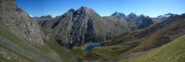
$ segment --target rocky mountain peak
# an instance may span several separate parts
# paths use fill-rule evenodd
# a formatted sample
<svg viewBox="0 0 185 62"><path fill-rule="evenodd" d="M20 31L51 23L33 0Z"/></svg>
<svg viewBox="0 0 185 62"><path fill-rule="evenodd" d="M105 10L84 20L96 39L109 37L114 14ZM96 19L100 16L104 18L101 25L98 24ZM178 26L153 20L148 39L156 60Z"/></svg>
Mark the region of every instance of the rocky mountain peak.
<svg viewBox="0 0 185 62"><path fill-rule="evenodd" d="M121 16L125 17L125 14L117 12L115 12L110 16Z"/></svg>
<svg viewBox="0 0 185 62"><path fill-rule="evenodd" d="M177 16L177 14L168 13L166 14L165 14L161 17L166 17L167 18Z"/></svg>
<svg viewBox="0 0 185 62"><path fill-rule="evenodd" d="M130 19L136 18L138 16L134 13L130 13L130 14L126 16Z"/></svg>
<svg viewBox="0 0 185 62"><path fill-rule="evenodd" d="M69 13L71 17L75 11L75 9L71 9L67 11L64 15L69 15Z"/></svg>
<svg viewBox="0 0 185 62"><path fill-rule="evenodd" d="M75 13L82 14L86 14L90 12L91 12L92 9L91 9L87 7L81 6L83 7L81 7L75 11L77 12Z"/></svg>
<svg viewBox="0 0 185 62"><path fill-rule="evenodd" d="M79 8L82 10L88 10L90 8L83 6Z"/></svg>
<svg viewBox="0 0 185 62"><path fill-rule="evenodd" d="M71 8L68 12L75 12L75 9Z"/></svg>

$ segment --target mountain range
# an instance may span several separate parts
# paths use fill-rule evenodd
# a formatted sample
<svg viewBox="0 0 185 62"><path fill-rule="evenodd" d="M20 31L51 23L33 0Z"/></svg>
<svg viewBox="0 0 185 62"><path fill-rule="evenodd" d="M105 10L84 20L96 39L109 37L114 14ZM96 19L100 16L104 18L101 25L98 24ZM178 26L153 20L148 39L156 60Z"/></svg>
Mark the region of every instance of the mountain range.
<svg viewBox="0 0 185 62"><path fill-rule="evenodd" d="M0 0L0 62L184 62L185 60L184 52L185 52L184 48L185 40L185 14L178 15L170 13L156 17L151 17L143 15L138 15L131 13L128 15L121 13L116 12L109 16L101 16L94 11L93 9L83 6L78 9L71 9L64 14L56 17L47 16L35 17L31 17L22 9L17 7L15 0Z"/></svg>
<svg viewBox="0 0 185 62"><path fill-rule="evenodd" d="M59 44L63 45L70 44L66 47L69 47L69 45L81 45L90 42L95 42L104 41L112 39L112 37L132 31L146 28L153 24L154 24L160 20L162 21L164 21L158 18L152 18L148 16L143 15L137 16L136 14L132 13L127 16L122 13L115 12L110 16L105 16L103 17L97 14L93 9L86 7L82 7L78 9L77 10L73 9L71 9L64 14L60 16L54 17L56 18L51 18L51 16L50 15L47 19L47 16L44 20L43 16L39 18L40 17L33 17L34 19L39 21L39 23L46 31L51 30L52 32L50 33L54 38ZM170 14L170 16L172 15L174 14ZM163 18L162 16L161 18Z"/></svg>

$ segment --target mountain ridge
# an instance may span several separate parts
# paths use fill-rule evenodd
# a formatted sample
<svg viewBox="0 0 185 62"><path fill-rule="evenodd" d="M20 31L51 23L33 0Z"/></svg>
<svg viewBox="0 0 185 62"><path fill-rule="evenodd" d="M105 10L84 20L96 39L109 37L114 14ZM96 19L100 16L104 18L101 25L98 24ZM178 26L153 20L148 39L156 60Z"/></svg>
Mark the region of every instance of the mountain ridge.
<svg viewBox="0 0 185 62"><path fill-rule="evenodd" d="M62 15L52 19L52 21L50 20L44 21L39 22L45 29L49 29L51 28L47 28L50 27L52 28L50 29L53 30L57 33L53 35L56 37L59 37L55 40L59 41L60 45L62 43L66 43L66 41L68 45L70 41L71 42L70 44L74 43L75 44L84 44L84 43L93 41L95 42L99 41L103 41L111 39L114 36L116 36L124 33L130 31L145 28L153 24L153 22L151 18L149 17L145 17L143 14L143 17L140 17L135 15L136 19L133 19L130 23L130 21L127 17L129 16L126 16L122 13L120 13L116 12L111 15L113 16L102 17L96 13L93 9L86 7L83 6L76 10L74 9L69 9L66 13ZM88 33L87 30L83 30L84 28L86 29L91 26L91 28L89 28L91 32ZM69 34L65 34L63 33L67 33L67 31L59 31L62 30L67 30L72 32ZM87 32L86 33L88 34L83 34L82 32L78 32L79 31ZM88 39L89 35L94 36ZM87 40L83 39L83 37L87 37ZM76 37L72 37L75 36L72 34L78 35ZM61 34L59 34L55 31L57 31L61 33ZM52 24L52 26L47 26L50 24ZM63 37L60 35L64 35ZM57 30L59 28L61 29ZM74 32L76 31L76 34ZM64 38L65 36L67 38ZM63 38L63 39L59 39L61 38ZM91 24L86 24L89 23ZM46 26L45 28L44 25ZM54 28L57 27L56 29ZM88 36L83 36L86 35ZM150 21L152 22L149 22ZM51 23L48 23L49 22ZM84 24L86 25L83 25ZM139 28L140 27L142 28ZM74 39L75 38L77 39ZM72 40L69 40L70 39ZM77 40L78 39L80 40Z"/></svg>

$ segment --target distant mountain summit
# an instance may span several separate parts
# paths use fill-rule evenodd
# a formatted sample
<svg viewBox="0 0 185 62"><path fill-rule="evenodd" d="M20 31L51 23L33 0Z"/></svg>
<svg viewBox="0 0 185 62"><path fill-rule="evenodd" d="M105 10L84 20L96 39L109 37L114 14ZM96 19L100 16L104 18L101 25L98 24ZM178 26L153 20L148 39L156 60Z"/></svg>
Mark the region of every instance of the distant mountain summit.
<svg viewBox="0 0 185 62"><path fill-rule="evenodd" d="M50 15L45 15L47 16L36 17L32 17L33 20L41 21L44 20L48 20L52 18L54 18Z"/></svg>
<svg viewBox="0 0 185 62"><path fill-rule="evenodd" d="M169 19L171 19L177 16L177 14L167 13L168 14L161 15L155 18L152 19L156 21L153 21L156 23L168 20Z"/></svg>
<svg viewBox="0 0 185 62"><path fill-rule="evenodd" d="M153 25L154 20L151 20L153 19L148 16L142 15L138 16L134 13L129 13L131 14L127 15L127 20L131 29L135 30L139 29L143 29L151 25L152 23Z"/></svg>
<svg viewBox="0 0 185 62"><path fill-rule="evenodd" d="M143 29L149 26L154 23L154 20L148 16L142 15L139 16L134 13L131 13L128 15L127 16L122 13L114 12L111 16L105 17L103 18L106 20L107 20L111 21L109 20L114 21L120 21L115 23L118 25L123 25L121 26L128 29L126 30L132 30L130 31L134 30Z"/></svg>
<svg viewBox="0 0 185 62"><path fill-rule="evenodd" d="M126 17L126 15L122 13L116 12L115 12L110 16L115 16L122 17Z"/></svg>

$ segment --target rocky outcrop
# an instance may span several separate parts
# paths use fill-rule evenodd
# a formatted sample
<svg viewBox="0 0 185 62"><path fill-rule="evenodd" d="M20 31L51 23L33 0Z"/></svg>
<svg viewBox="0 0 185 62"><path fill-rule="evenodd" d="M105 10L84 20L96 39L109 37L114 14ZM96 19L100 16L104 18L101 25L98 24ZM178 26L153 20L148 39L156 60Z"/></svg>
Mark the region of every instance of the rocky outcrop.
<svg viewBox="0 0 185 62"><path fill-rule="evenodd" d="M44 44L44 41L47 39L41 30L40 27L37 22L33 21L29 15L25 13L22 9L16 7L16 5L15 0L1 0L0 3L1 1L1 5L0 12L1 22L6 26L7 30L8 30L14 34L31 42L31 43L40 44Z"/></svg>

